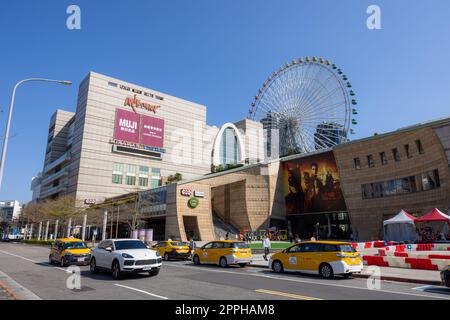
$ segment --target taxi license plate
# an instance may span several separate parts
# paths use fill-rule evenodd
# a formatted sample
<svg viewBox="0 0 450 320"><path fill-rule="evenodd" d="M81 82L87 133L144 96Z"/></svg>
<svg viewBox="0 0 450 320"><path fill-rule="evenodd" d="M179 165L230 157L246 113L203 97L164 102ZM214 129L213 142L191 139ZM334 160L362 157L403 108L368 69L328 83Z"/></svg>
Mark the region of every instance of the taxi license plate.
<svg viewBox="0 0 450 320"><path fill-rule="evenodd" d="M84 260L84 258L77 258L78 263L79 262L83 262Z"/></svg>

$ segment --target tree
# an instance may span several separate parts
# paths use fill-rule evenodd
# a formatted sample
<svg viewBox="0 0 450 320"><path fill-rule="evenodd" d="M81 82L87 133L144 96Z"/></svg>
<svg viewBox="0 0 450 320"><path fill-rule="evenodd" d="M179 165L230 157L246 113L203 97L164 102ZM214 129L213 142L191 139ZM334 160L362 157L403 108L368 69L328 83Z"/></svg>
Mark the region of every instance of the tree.
<svg viewBox="0 0 450 320"><path fill-rule="evenodd" d="M178 173L173 174L175 175L170 175L167 177L167 181L166 184L176 183L177 182L183 180L182 174Z"/></svg>

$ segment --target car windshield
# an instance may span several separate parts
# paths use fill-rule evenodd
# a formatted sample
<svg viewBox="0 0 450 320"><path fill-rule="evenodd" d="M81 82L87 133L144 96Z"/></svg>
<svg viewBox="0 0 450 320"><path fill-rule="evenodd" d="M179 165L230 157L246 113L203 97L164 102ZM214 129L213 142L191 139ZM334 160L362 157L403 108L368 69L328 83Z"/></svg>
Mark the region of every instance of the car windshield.
<svg viewBox="0 0 450 320"><path fill-rule="evenodd" d="M67 249L82 249L87 248L86 244L83 242L68 242L64 243L64 248Z"/></svg>
<svg viewBox="0 0 450 320"><path fill-rule="evenodd" d="M348 245L338 245L338 248L340 252L350 252L352 253L357 251L352 247L354 246Z"/></svg>
<svg viewBox="0 0 450 320"><path fill-rule="evenodd" d="M236 243L232 243L232 247L234 248L241 249L247 249L249 248L248 244L247 244L244 242L234 242Z"/></svg>
<svg viewBox="0 0 450 320"><path fill-rule="evenodd" d="M147 247L142 241L138 240L125 240L123 241L116 241L114 242L116 251L117 250L137 249L147 249Z"/></svg>
<svg viewBox="0 0 450 320"><path fill-rule="evenodd" d="M188 246L189 244L182 242L171 242L171 245L174 246Z"/></svg>

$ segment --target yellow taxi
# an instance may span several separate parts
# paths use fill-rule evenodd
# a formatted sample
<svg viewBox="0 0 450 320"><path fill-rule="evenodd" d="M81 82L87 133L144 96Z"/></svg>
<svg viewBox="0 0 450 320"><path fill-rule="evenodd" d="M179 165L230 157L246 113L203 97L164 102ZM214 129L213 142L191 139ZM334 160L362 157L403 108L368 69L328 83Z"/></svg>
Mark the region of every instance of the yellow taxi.
<svg viewBox="0 0 450 320"><path fill-rule="evenodd" d="M203 263L206 264L217 264L224 268L230 265L237 264L242 267L244 267L251 262L252 258L251 250L245 242L233 240L219 240L217 241L213 241L206 244L200 248L193 251L192 258L193 264L199 265Z"/></svg>
<svg viewBox="0 0 450 320"><path fill-rule="evenodd" d="M335 275L341 275L345 277L349 277L354 273L360 273L363 269L363 264L359 253L353 247L351 243L330 241L307 241L293 245L282 251L272 255L269 260L269 268L275 272L279 273L284 272L298 272L314 274L318 274L325 278L331 278Z"/></svg>
<svg viewBox="0 0 450 320"><path fill-rule="evenodd" d="M63 267L74 264L79 265L88 265L90 260L91 252L87 246L85 242L80 239L72 238L62 238L60 239L56 239L52 246L50 250L49 259L50 264L59 263Z"/></svg>
<svg viewBox="0 0 450 320"><path fill-rule="evenodd" d="M168 240L169 241L161 241L156 243L153 247L154 250L158 251L165 261L169 261L171 259L188 259L190 256L190 248L188 243Z"/></svg>

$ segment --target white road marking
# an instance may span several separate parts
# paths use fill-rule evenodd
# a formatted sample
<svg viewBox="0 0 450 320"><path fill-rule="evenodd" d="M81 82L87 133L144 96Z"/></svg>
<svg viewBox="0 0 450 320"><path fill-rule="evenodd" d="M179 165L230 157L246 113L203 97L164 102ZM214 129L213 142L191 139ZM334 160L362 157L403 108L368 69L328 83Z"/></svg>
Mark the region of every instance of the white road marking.
<svg viewBox="0 0 450 320"><path fill-rule="evenodd" d="M139 292L155 297L166 300L170 298L154 294L143 290L127 286L119 284L115 284L115 286L117 286L122 287L127 289L132 290Z"/></svg>
<svg viewBox="0 0 450 320"><path fill-rule="evenodd" d="M30 259L27 258L22 256L17 255L1 250L0 251L0 252L5 254L9 255L29 261L38 264L43 262L41 262ZM67 269L59 267L54 267L54 268L67 272ZM45 262L42 264L51 265L50 263L45 263Z"/></svg>
<svg viewBox="0 0 450 320"><path fill-rule="evenodd" d="M246 272L239 272L220 270L215 270L207 268L202 268L186 265L176 264L164 264L167 266L171 266L177 268L187 268L199 271L202 270L209 272L213 272L234 274L247 275L251 276L267 278L276 280L280 280L310 284L328 286L339 287L351 289L355 289L371 291L390 293L400 295L405 295L422 297L439 299L450 300L450 298L438 296L421 294L402 292L393 291L389 290L374 290L367 288L336 284L319 282L309 281L304 280L273 276Z"/></svg>

